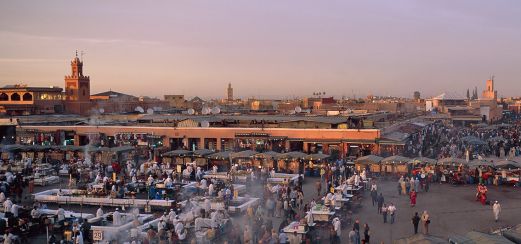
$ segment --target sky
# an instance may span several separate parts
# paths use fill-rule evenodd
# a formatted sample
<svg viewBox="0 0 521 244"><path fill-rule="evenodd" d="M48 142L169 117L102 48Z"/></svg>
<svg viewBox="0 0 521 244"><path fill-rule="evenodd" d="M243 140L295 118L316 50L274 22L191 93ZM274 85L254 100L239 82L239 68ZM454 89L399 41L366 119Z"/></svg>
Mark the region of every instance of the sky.
<svg viewBox="0 0 521 244"><path fill-rule="evenodd" d="M0 85L24 83L33 86L64 86L63 76L70 73L70 62L76 50L84 50L84 73L91 77L91 94L111 90L141 96L161 97L166 94L183 94L188 97L221 98L225 96L227 84L231 81L236 97L277 98L305 97L319 91L337 97L347 97L372 95L412 97L413 91L420 91L423 97L434 96L446 91L466 95L466 89L477 86L480 95L486 80L493 74L499 96L521 96L521 1L515 0L444 0L428 1L406 0L370 1L319 1L297 0L264 1L214 0L142 1L93 1L47 0L43 1L0 1Z"/></svg>

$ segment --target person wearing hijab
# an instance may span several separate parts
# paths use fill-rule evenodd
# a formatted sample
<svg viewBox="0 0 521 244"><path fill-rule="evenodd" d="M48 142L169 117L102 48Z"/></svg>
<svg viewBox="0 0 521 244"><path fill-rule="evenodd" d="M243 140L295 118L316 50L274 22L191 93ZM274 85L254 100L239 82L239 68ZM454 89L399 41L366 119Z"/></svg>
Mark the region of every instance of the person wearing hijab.
<svg viewBox="0 0 521 244"><path fill-rule="evenodd" d="M421 217L421 222L422 220L424 233L426 235L430 234L429 233L429 227L428 229L430 222L430 218L428 213L425 209Z"/></svg>

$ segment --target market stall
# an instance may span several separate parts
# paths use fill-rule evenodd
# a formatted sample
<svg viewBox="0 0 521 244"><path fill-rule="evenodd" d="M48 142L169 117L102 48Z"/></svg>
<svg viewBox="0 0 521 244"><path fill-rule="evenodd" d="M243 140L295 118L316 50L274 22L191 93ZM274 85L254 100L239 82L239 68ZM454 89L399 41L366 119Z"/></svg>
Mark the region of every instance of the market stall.
<svg viewBox="0 0 521 244"><path fill-rule="evenodd" d="M403 156L396 155L394 156L387 157L383 159L382 158L381 164L382 162L382 171L386 173L397 174L404 174L408 173L407 164L411 159Z"/></svg>
<svg viewBox="0 0 521 244"><path fill-rule="evenodd" d="M233 152L227 151L223 151L221 152L220 152L208 155L205 157L209 160L208 164L209 168L213 168L211 167L216 166L218 167L218 171L227 171L230 169L231 165L230 158L230 154Z"/></svg>
<svg viewBox="0 0 521 244"><path fill-rule="evenodd" d="M366 156L360 157L356 159L355 158L354 164L355 162L355 168L358 172L362 172L365 169L369 168L370 172L376 173L380 173L381 171L381 162L383 159L382 157L374 155L368 155Z"/></svg>
<svg viewBox="0 0 521 244"><path fill-rule="evenodd" d="M294 174L303 173L304 169L303 161L307 154L297 151L292 151L294 152L290 152L279 155L278 158L277 167L278 165L279 172L292 173Z"/></svg>

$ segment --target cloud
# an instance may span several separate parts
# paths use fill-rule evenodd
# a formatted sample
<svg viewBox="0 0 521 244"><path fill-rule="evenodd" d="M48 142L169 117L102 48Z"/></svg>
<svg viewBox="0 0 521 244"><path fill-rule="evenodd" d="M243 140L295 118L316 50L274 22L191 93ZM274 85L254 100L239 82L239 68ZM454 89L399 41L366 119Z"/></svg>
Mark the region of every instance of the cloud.
<svg viewBox="0 0 521 244"><path fill-rule="evenodd" d="M16 32L6 31L0 31L0 35L9 35L18 37L27 38L44 41L56 41L77 42L81 42L89 44L99 44L97 45L111 44L126 45L124 44L135 46L154 46L163 45L163 43L158 41L146 40L121 39L107 38L100 38L78 37L57 36L37 35Z"/></svg>
<svg viewBox="0 0 521 244"><path fill-rule="evenodd" d="M12 62L19 63L28 63L45 62L63 62L63 60L61 59L56 59L38 58L0 58L0 63L4 62L7 63L14 63Z"/></svg>

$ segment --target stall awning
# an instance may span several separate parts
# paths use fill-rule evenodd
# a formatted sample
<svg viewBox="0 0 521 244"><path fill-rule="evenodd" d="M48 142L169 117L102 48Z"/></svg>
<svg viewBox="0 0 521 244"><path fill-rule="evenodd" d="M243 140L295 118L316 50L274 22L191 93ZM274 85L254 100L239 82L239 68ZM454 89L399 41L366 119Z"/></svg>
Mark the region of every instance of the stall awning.
<svg viewBox="0 0 521 244"><path fill-rule="evenodd" d="M222 151L224 152L220 152L212 154L207 156L208 159L212 159L221 160L229 159L230 155L233 152L227 151Z"/></svg>
<svg viewBox="0 0 521 244"><path fill-rule="evenodd" d="M163 154L162 155L162 156L171 157L181 157L190 155L191 153L190 151L186 150L179 149L179 150L170 151Z"/></svg>
<svg viewBox="0 0 521 244"><path fill-rule="evenodd" d="M193 155L197 157L203 157L214 153L214 151L207 149L198 149L200 150L196 150L192 152Z"/></svg>
<svg viewBox="0 0 521 244"><path fill-rule="evenodd" d="M412 159L407 163L414 164L423 163L432 164L436 164L437 162L437 160L425 157L417 157Z"/></svg>
<svg viewBox="0 0 521 244"><path fill-rule="evenodd" d="M407 157L404 157L399 155L395 155L393 156L387 157L381 160L382 163L391 164L400 164L409 162L411 159Z"/></svg>
<svg viewBox="0 0 521 244"><path fill-rule="evenodd" d="M312 154L308 155L304 158L305 160L320 161L326 159L330 157L330 155L328 154L316 153L318 154Z"/></svg>
<svg viewBox="0 0 521 244"><path fill-rule="evenodd" d="M383 159L382 157L374 155L369 155L365 156L355 159L355 163L360 164L380 164L380 163Z"/></svg>
<svg viewBox="0 0 521 244"><path fill-rule="evenodd" d="M110 151L118 153L131 151L134 150L134 147L130 146L120 146L118 147L110 148Z"/></svg>
<svg viewBox="0 0 521 244"><path fill-rule="evenodd" d="M267 151L265 152L254 155L256 156L253 157L258 158L263 158L272 159L277 158L282 154L277 152L271 151Z"/></svg>
<svg viewBox="0 0 521 244"><path fill-rule="evenodd" d="M303 159L308 155L302 152L296 151L292 151L294 152L290 152L279 155L278 159Z"/></svg>
<svg viewBox="0 0 521 244"><path fill-rule="evenodd" d="M230 156L233 158L248 158L252 157L257 154L259 154L258 152L251 150L244 150L246 151L235 152L237 153L232 153Z"/></svg>
<svg viewBox="0 0 521 244"><path fill-rule="evenodd" d="M439 159L437 163L442 165L457 164L467 164L467 161L465 159L450 157L446 157L448 158Z"/></svg>

